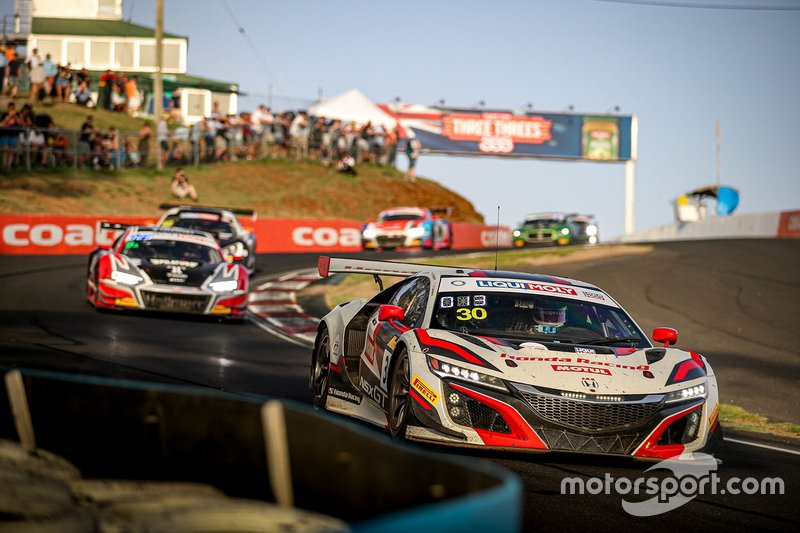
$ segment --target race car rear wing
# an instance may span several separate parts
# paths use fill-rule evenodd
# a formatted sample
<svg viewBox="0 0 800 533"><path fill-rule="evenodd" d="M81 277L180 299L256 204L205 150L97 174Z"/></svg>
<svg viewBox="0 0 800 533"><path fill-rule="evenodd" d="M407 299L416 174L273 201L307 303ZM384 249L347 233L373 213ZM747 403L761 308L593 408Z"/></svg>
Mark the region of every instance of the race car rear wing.
<svg viewBox="0 0 800 533"><path fill-rule="evenodd" d="M251 209L211 206L205 206L186 204L169 204L165 203L159 205L159 209L165 210L175 208L188 208L201 210L205 209L216 210L222 210L229 211L237 215L247 216L252 218L254 221L257 217L257 214L255 210Z"/></svg>
<svg viewBox="0 0 800 533"><path fill-rule="evenodd" d="M325 256L320 256L318 260L318 269L320 276L326 277L334 273L347 273L403 277L407 277L422 272L435 272L446 275L461 276L467 276L476 269L469 269L454 267L384 261L340 258Z"/></svg>
<svg viewBox="0 0 800 533"><path fill-rule="evenodd" d="M430 212L436 216L440 216L449 217L452 213L452 207L429 207Z"/></svg>
<svg viewBox="0 0 800 533"><path fill-rule="evenodd" d="M117 230L124 230L129 227L135 224L118 223L114 223L106 221L100 221L99 224L100 229Z"/></svg>

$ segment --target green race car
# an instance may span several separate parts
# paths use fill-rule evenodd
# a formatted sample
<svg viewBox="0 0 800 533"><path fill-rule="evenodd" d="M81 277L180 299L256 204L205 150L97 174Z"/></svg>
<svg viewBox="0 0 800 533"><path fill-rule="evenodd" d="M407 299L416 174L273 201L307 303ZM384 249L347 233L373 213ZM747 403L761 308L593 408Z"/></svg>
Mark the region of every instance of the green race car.
<svg viewBox="0 0 800 533"><path fill-rule="evenodd" d="M529 215L522 224L513 231L512 235L514 247L542 245L596 244L599 239L597 224L591 215L555 213Z"/></svg>

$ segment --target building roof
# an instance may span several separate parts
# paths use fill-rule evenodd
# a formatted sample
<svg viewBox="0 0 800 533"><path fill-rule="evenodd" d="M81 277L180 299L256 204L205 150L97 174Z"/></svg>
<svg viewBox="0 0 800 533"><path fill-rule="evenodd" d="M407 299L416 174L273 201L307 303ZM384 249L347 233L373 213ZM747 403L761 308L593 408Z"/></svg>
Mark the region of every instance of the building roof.
<svg viewBox="0 0 800 533"><path fill-rule="evenodd" d="M184 87L209 90L213 92L226 93L233 92L243 96L245 93L240 92L238 84L231 82L216 80L185 74L162 74L162 81L164 90L171 91L177 88ZM139 88L143 90L151 91L153 87L153 74L130 71L126 71L129 76L136 75ZM105 71L90 70L89 72L95 83Z"/></svg>
<svg viewBox="0 0 800 533"><path fill-rule="evenodd" d="M33 17L31 33L35 35L69 35L139 38L154 38L155 29L119 20L46 18ZM164 38L189 39L186 37L164 32Z"/></svg>

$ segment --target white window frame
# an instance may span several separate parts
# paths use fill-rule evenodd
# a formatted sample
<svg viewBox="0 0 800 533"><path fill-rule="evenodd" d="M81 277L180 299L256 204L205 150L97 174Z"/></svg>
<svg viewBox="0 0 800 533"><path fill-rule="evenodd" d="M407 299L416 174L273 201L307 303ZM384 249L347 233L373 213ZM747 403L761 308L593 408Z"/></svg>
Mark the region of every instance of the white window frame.
<svg viewBox="0 0 800 533"><path fill-rule="evenodd" d="M155 67L141 67L140 62L140 48L142 44L155 45L155 38L126 38L110 36L77 36L44 34L40 35L30 35L29 40L30 49L37 48L36 43L39 38L62 41L61 58L52 58L62 65L66 64L68 43L83 43L84 47L83 62L72 64L73 68L85 68L93 70L123 70L127 72L142 73L155 73ZM179 68L165 68L161 71L168 74L185 74L188 66L188 43L186 39L167 38L163 40L165 45L179 44ZM96 65L90 63L91 55L91 44L92 40L110 42L110 56L108 65ZM133 43L133 55L134 65L130 67L115 67L115 47L116 43Z"/></svg>

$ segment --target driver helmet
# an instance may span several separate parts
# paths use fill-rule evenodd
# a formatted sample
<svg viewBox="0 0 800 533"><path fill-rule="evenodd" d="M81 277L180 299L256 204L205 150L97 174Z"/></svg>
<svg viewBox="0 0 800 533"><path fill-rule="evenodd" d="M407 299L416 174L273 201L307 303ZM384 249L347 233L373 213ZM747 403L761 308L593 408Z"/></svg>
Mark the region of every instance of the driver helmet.
<svg viewBox="0 0 800 533"><path fill-rule="evenodd" d="M560 327L564 325L566 321L566 305L543 304L545 305L537 305L533 310L533 318L536 324L548 326Z"/></svg>

